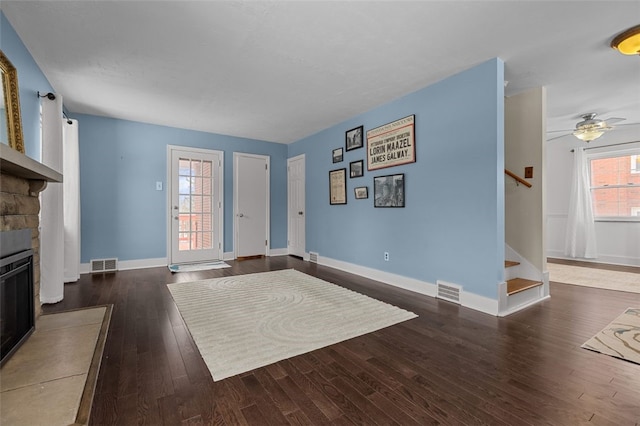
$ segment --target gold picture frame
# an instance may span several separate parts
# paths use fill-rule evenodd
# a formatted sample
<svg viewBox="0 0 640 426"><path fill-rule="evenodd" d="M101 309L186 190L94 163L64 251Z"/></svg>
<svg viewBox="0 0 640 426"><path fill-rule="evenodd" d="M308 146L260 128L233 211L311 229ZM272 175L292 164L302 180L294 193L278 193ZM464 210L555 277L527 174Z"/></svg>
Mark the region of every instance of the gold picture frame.
<svg viewBox="0 0 640 426"><path fill-rule="evenodd" d="M12 148L22 153L25 153L24 144L19 97L19 90L17 70L0 49L0 70L2 73L2 85L4 106L7 134L0 136L1 139L7 138L6 142ZM3 144L6 141L2 140Z"/></svg>

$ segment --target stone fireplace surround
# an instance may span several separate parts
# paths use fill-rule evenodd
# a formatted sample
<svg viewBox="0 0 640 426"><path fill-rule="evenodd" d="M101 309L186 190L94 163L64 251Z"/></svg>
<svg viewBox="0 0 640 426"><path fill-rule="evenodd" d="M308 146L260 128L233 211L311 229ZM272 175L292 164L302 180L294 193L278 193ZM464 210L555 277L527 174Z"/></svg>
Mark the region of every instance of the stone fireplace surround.
<svg viewBox="0 0 640 426"><path fill-rule="evenodd" d="M31 233L31 247L34 253L33 261L34 279L34 304L36 317L40 316L41 312L40 293L40 283L39 250L40 246L39 229L39 214L40 208L39 193L46 188L47 182L63 182L61 174L28 157L4 144L0 144L0 232L25 229L29 229Z"/></svg>

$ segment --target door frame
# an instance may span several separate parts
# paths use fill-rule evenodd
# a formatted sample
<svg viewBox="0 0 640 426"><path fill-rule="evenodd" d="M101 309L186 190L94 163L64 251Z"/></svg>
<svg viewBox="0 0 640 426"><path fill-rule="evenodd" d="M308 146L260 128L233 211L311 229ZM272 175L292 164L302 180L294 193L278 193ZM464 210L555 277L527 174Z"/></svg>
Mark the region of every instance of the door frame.
<svg viewBox="0 0 640 426"><path fill-rule="evenodd" d="M266 173L267 177L265 180L266 202L265 210L266 228L265 226L266 232L265 238L267 242L265 249L265 256L270 256L270 180L270 174L271 170L270 161L270 156L266 155L253 154L241 152L233 152L233 231L234 239L233 258L236 259L238 251L238 199L238 181L237 177L238 171L238 161L239 157L246 157L264 159L266 164Z"/></svg>
<svg viewBox="0 0 640 426"><path fill-rule="evenodd" d="M287 232L287 248L288 254L290 254L289 249L290 243L289 245L290 238L289 231L292 219L295 220L295 217L291 217L290 212L291 214L290 204L291 206L290 187L290 164L295 161L303 160L305 171L305 175L303 176L303 180L305 184L303 187L305 200L304 213L303 217L305 228L305 244L303 248L303 260L308 260L308 254L306 251L306 159L305 154L300 154L300 155L293 157L287 159Z"/></svg>
<svg viewBox="0 0 640 426"><path fill-rule="evenodd" d="M223 260L224 254L224 151L214 150L167 144L166 158L167 176L165 188L166 196L166 214L167 218L166 231L167 266L172 263L172 193L173 189L172 172L172 155L174 150L181 151L212 155L217 155L219 159L218 176L214 177L217 181L217 187L219 198L218 214L220 218L218 227L220 260Z"/></svg>

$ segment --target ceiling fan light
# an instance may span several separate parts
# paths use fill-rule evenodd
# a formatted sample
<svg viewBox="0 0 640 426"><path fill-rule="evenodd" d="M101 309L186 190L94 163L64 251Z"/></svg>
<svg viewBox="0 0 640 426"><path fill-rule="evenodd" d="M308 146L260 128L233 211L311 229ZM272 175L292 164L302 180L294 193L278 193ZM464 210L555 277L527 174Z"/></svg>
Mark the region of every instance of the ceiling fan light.
<svg viewBox="0 0 640 426"><path fill-rule="evenodd" d="M621 53L627 55L640 55L640 24L627 30L618 35L613 39L611 43L611 47L617 50Z"/></svg>
<svg viewBox="0 0 640 426"><path fill-rule="evenodd" d="M604 131L599 130L594 128L594 129L577 130L573 132L573 135L577 137L579 139L585 142L589 142L593 140L597 139L603 135Z"/></svg>

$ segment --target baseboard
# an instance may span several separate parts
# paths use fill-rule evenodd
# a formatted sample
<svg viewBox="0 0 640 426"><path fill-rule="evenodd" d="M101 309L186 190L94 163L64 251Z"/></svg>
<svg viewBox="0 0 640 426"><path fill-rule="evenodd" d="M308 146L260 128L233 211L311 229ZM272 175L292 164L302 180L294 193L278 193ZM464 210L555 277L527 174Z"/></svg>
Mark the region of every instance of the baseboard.
<svg viewBox="0 0 640 426"><path fill-rule="evenodd" d="M223 254L223 258L222 260L226 261L230 261L235 259L235 253L233 252L224 252Z"/></svg>
<svg viewBox="0 0 640 426"><path fill-rule="evenodd" d="M599 255L597 259L577 258L570 257L565 255L563 251L559 250L547 250L547 256L552 258L556 258L566 260L571 260L587 262L594 263L599 263L616 265L625 266L631 266L640 267L640 258L627 257L623 256L607 255Z"/></svg>
<svg viewBox="0 0 640 426"><path fill-rule="evenodd" d="M342 261L318 255L318 264L334 268L393 286L431 297L435 297L437 293L437 287L435 284L404 276ZM498 301L482 296L467 292L463 290L461 297L461 305L468 308L495 316L498 314Z"/></svg>
<svg viewBox="0 0 640 426"><path fill-rule="evenodd" d="M545 300L550 299L550 295L547 295L539 299L534 300L530 302L513 308L507 311L503 312L502 311L499 315L500 317L504 317L512 314L522 310L539 303Z"/></svg>
<svg viewBox="0 0 640 426"><path fill-rule="evenodd" d="M270 257L279 256L286 256L289 254L287 248L280 248L276 249L270 249L269 254Z"/></svg>
<svg viewBox="0 0 640 426"><path fill-rule="evenodd" d="M128 260L124 261L120 260L118 262L118 271L141 269L157 267L167 266L168 264L167 258L152 258L148 259L144 259ZM80 263L80 274L86 274L91 273L91 263Z"/></svg>

